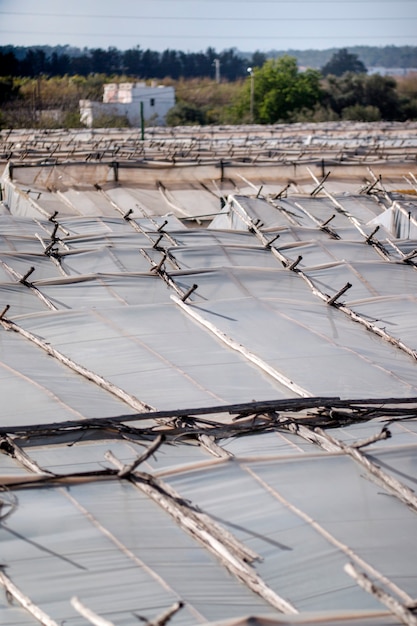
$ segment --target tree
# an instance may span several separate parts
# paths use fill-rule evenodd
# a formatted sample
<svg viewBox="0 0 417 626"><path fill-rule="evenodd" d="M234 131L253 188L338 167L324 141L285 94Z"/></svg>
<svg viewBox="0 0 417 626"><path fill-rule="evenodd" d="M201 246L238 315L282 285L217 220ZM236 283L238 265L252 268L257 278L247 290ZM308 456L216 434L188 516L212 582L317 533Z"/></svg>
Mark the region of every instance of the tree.
<svg viewBox="0 0 417 626"><path fill-rule="evenodd" d="M47 69L47 61L45 52L39 48L34 48L28 50L25 56L20 65L20 71L23 76L33 77L38 76L45 73Z"/></svg>
<svg viewBox="0 0 417 626"><path fill-rule="evenodd" d="M257 50L252 55L251 60L249 64L252 67L262 67L265 63L267 61L267 57L266 54Z"/></svg>
<svg viewBox="0 0 417 626"><path fill-rule="evenodd" d="M18 73L18 65L19 65L18 61L13 53L14 52L8 52L4 53L0 51L0 76L16 76Z"/></svg>
<svg viewBox="0 0 417 626"><path fill-rule="evenodd" d="M330 60L322 67L321 72L323 76L333 75L340 76L347 72L362 74L360 73L367 73L366 67L356 54L349 53L346 48L342 48L333 54Z"/></svg>
<svg viewBox="0 0 417 626"><path fill-rule="evenodd" d="M92 71L92 62L90 54L87 51L80 55L72 58L72 73L78 75L84 76L88 76Z"/></svg>
<svg viewBox="0 0 417 626"><path fill-rule="evenodd" d="M11 102L15 100L19 97L19 91L18 87L14 84L14 80L12 76L4 77L0 76L0 105L7 102Z"/></svg>
<svg viewBox="0 0 417 626"><path fill-rule="evenodd" d="M364 83L365 75L347 72L338 78L334 75L329 75L324 84L324 92L325 90L324 101L327 105L340 116L345 108L365 103L364 90Z"/></svg>
<svg viewBox="0 0 417 626"><path fill-rule="evenodd" d="M380 110L382 119L387 120L397 120L401 118L400 107L400 101L396 89L396 82L394 78L387 76L381 76L378 73L366 78L365 85L365 105L374 106Z"/></svg>
<svg viewBox="0 0 417 626"><path fill-rule="evenodd" d="M362 119L366 121L372 121L376 119L391 120L400 120L407 116L402 110L402 103L396 90L396 81L391 77L375 74L370 76L348 72L339 77L330 74L324 82L324 93L323 102L337 114L345 119Z"/></svg>
<svg viewBox="0 0 417 626"><path fill-rule="evenodd" d="M139 46L132 49L126 50L123 54L122 61L123 65L123 69L128 75L133 76L142 76L143 71L142 62L142 52Z"/></svg>
<svg viewBox="0 0 417 626"><path fill-rule="evenodd" d="M231 48L223 51L218 56L221 66L221 71L222 77L228 80L233 81L245 75L246 73L247 62L240 56L238 55L236 49Z"/></svg>
<svg viewBox="0 0 417 626"><path fill-rule="evenodd" d="M71 65L71 61L70 57L66 54L59 55L58 53L54 51L51 56L48 66L48 74L52 76L63 76L70 73Z"/></svg>
<svg viewBox="0 0 417 626"><path fill-rule="evenodd" d="M149 49L146 49L142 54L142 58L143 78L155 77L159 77L160 63L160 53Z"/></svg>
<svg viewBox="0 0 417 626"><path fill-rule="evenodd" d="M290 121L292 116L303 109L312 109L321 99L320 78L320 73L315 70L309 69L304 72L298 70L296 59L290 56L284 56L275 60L269 60L260 68L253 68L253 76L248 79L235 107L237 121L248 121L251 107L251 91L253 87L253 118L256 123L275 123L285 121Z"/></svg>
<svg viewBox="0 0 417 626"><path fill-rule="evenodd" d="M91 50L90 54L92 65L92 71L96 73L113 74L121 73L122 54L115 48L111 47L106 50L99 48Z"/></svg>

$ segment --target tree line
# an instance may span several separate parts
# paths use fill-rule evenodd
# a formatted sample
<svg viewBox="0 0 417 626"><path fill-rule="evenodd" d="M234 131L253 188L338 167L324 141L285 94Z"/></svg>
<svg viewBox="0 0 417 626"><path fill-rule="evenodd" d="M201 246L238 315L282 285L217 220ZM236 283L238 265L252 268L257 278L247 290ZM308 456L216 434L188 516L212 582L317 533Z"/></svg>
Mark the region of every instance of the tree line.
<svg viewBox="0 0 417 626"><path fill-rule="evenodd" d="M9 45L0 47L0 76L36 77L40 75L53 76L76 75L87 76L91 73L121 75L134 75L145 79L170 77L173 79L215 77L214 60L218 58L221 68L221 75L227 80L234 80L245 75L247 66L261 65L269 58L279 58L290 54L285 51L272 50L267 53L257 52L240 52L233 48L218 53L211 46L204 52L185 52L169 49L159 52L150 49L142 50L140 45L122 52L114 47L107 48L80 49L67 46L48 46L20 47ZM417 68L417 46L391 46L378 47L372 46L356 46L345 49L351 54L355 55L366 67L405 68ZM290 55L296 58L299 66L307 66L316 69L321 69L338 50L332 48L324 50L291 50Z"/></svg>
<svg viewBox="0 0 417 626"><path fill-rule="evenodd" d="M0 76L17 76L22 77L53 76L103 74L118 76L125 75L136 76L146 80L151 78L160 79L167 77L177 80L181 77L188 78L215 77L215 61L219 63L222 79L233 81L245 75L248 61L231 48L218 53L210 47L204 52L184 52L170 49L160 52L137 47L123 51L111 47L106 50L101 48L87 49L76 55L54 50L49 54L41 46L27 49L23 57L9 46L0 48ZM267 57L262 56L263 61Z"/></svg>

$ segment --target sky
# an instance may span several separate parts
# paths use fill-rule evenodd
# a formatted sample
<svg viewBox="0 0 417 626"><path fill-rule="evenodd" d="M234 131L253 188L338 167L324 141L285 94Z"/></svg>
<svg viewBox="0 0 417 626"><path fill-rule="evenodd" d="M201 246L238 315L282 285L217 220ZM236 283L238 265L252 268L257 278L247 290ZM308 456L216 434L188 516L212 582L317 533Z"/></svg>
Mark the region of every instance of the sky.
<svg viewBox="0 0 417 626"><path fill-rule="evenodd" d="M375 46L396 45L417 45L417 0L116 0L0 0L0 45L28 46L43 45L69 45L81 48L115 48L124 50L136 47L158 51L169 49L187 52L204 51L209 47L219 51L231 48L246 52L278 50L295 50L340 48L361 45Z"/></svg>

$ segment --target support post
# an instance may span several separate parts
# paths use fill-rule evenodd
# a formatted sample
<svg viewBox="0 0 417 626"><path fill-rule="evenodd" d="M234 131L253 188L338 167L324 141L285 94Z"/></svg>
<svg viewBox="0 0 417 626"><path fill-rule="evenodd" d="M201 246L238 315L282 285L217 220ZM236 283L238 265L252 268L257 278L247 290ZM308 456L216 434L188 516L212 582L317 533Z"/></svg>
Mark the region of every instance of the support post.
<svg viewBox="0 0 417 626"><path fill-rule="evenodd" d="M140 104L140 113L141 131L141 138L142 142L145 138L144 123L144 108L143 101L141 101Z"/></svg>

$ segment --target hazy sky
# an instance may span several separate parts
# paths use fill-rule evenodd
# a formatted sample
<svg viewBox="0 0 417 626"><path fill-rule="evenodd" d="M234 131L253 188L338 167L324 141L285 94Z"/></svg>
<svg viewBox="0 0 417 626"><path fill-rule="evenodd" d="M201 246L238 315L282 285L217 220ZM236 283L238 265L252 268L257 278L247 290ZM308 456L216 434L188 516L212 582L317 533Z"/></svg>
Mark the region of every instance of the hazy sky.
<svg viewBox="0 0 417 626"><path fill-rule="evenodd" d="M111 0L0 0L0 45L28 46L69 44L82 48L114 47L123 50L137 46L161 51L169 48L186 52L205 50L210 46L219 51L233 47L242 51L340 48L357 45L417 45L417 0Z"/></svg>

